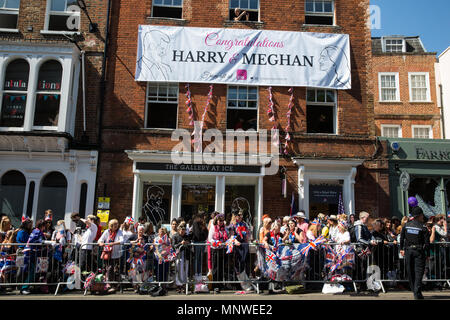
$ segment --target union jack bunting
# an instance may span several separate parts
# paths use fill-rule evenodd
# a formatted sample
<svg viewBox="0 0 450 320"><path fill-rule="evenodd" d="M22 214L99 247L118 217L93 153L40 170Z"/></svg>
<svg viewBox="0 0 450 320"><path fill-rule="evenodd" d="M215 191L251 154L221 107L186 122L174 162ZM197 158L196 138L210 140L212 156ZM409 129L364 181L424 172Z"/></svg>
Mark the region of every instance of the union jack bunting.
<svg viewBox="0 0 450 320"><path fill-rule="evenodd" d="M371 251L369 247L366 248L362 250L361 251L358 255L360 258L365 259L369 257L371 253Z"/></svg>

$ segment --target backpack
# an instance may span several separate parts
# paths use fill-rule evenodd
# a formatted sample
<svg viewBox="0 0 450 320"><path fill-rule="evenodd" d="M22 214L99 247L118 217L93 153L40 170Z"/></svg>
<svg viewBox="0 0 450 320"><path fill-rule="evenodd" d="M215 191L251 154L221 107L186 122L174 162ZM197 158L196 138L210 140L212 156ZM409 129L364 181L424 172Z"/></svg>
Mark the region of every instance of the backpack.
<svg viewBox="0 0 450 320"><path fill-rule="evenodd" d="M143 283L143 284L139 286L138 293L141 295L148 295L153 291L155 290L157 286L155 284L147 283Z"/></svg>

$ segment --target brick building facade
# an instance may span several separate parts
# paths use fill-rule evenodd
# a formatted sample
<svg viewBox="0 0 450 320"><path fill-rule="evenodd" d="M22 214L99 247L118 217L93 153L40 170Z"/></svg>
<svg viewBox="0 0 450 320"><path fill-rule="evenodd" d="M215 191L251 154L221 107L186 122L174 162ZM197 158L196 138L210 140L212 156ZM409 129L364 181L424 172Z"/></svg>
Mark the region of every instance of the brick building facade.
<svg viewBox="0 0 450 320"><path fill-rule="evenodd" d="M102 96L101 91L108 10L108 1L98 0L80 1L83 7L77 7L77 1L53 0L18 0L14 1L3 1L0 7L0 108L1 112L0 143L1 211L12 217L14 226L19 226L22 215L30 217L34 220L44 217L44 210L53 209L54 220L65 219L68 227L72 211L86 215L93 212L96 183L98 152L98 122ZM83 86L83 73L85 82Z"/></svg>
<svg viewBox="0 0 450 320"><path fill-rule="evenodd" d="M98 196L111 196L111 216L121 219L128 215L138 217L146 212L164 214L163 223L168 223L169 219L183 215L188 218L198 210L216 210L227 213L240 204L238 198L243 198L254 219L265 213L275 216L290 214L291 193L294 193L297 207L304 210L311 219L319 212L337 213L339 195L348 214L367 209L377 216L389 216L387 163L384 158L386 146L375 138L372 86L370 27L367 26L369 1L269 1L215 1L207 5L200 0L170 1L168 6L157 0L136 1L114 1L111 14L111 44L107 72L107 91L101 130L102 144L99 163ZM217 174L164 171L160 163L170 163L171 149L179 142L170 140L173 130L184 128L192 132L186 106L187 83L170 84L135 81L139 25L159 25L190 28L194 27L249 30L271 30L349 34L352 85L350 90L329 90L329 101L323 97L327 91L310 87L295 87L291 120L289 131L292 138L287 154L280 157L280 166L285 168L287 185L286 190L282 193L283 174L265 175L263 168L255 173ZM272 88L275 116L275 122L271 122L266 112L269 101L268 85L245 89L248 94L257 96L256 128L270 130L275 124L284 138L290 97L289 86L276 86ZM237 124L230 122L229 100L235 89L225 84L215 84L203 129L216 128L224 133ZM209 90L208 83L191 83L192 107L195 121L203 114ZM161 98L158 90L173 93L171 107L158 112L156 100ZM249 13L249 21L234 21L234 7L239 7ZM320 116L327 119L325 129L318 129L317 120ZM255 154L260 168L264 167L262 154ZM167 118L172 118L172 123L156 127ZM151 113L159 115L152 118ZM246 155L251 153L247 147Z"/></svg>
<svg viewBox="0 0 450 320"><path fill-rule="evenodd" d="M374 88L375 104L375 122L377 135L386 137L415 138L428 138L441 139L441 111L437 103L435 69L436 53L426 51L419 37L391 36L393 37L372 38Z"/></svg>

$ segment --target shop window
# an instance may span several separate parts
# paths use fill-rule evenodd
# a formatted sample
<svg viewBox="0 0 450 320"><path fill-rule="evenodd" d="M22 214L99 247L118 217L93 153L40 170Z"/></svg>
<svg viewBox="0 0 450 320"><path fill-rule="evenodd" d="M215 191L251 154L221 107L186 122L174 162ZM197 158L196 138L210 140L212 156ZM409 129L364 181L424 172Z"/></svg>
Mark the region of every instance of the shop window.
<svg viewBox="0 0 450 320"><path fill-rule="evenodd" d="M45 210L50 209L53 211L53 220L56 221L60 220L64 220L65 216L67 188L67 181L65 177L62 173L56 172L51 172L42 179L41 184L39 191L38 205L37 212L37 219L43 219Z"/></svg>
<svg viewBox="0 0 450 320"><path fill-rule="evenodd" d="M158 184L149 184L145 183L143 188L144 192L143 197L143 212L149 221L151 221L155 227L159 226L162 224L166 224L170 223L171 205L172 189L172 185Z"/></svg>
<svg viewBox="0 0 450 320"><path fill-rule="evenodd" d="M30 68L28 62L22 59L18 59L9 63L6 69L5 80L3 86L3 95L1 109L0 127L23 127L24 123L25 112L26 106L29 75Z"/></svg>
<svg viewBox="0 0 450 320"><path fill-rule="evenodd" d="M420 139L432 139L432 130L431 126L412 126L413 136L413 138Z"/></svg>
<svg viewBox="0 0 450 320"><path fill-rule="evenodd" d="M259 0L230 0L229 11L229 19L235 21L259 21Z"/></svg>
<svg viewBox="0 0 450 320"><path fill-rule="evenodd" d="M429 73L410 73L409 78L410 98L411 102L430 102L429 83Z"/></svg>
<svg viewBox="0 0 450 320"><path fill-rule="evenodd" d="M207 182L191 183L183 181L182 192L182 197L181 216L187 221L191 220L197 213L202 211L206 213L212 213L215 209L215 193L216 195L215 181ZM187 179L182 179L187 181L190 178L186 177L183 177Z"/></svg>
<svg viewBox="0 0 450 320"><path fill-rule="evenodd" d="M182 17L182 4L183 4L182 0L153 0L152 15L152 17L157 17L174 18L181 19Z"/></svg>
<svg viewBox="0 0 450 320"><path fill-rule="evenodd" d="M258 224L257 217L255 206L255 185L229 185L227 184L225 188L225 213L228 215L230 220L232 212L238 212L242 210L244 214L243 219L250 227L255 226L255 230ZM227 176L226 181L231 179Z"/></svg>
<svg viewBox="0 0 450 320"><path fill-rule="evenodd" d="M20 4L20 0L0 0L0 29L15 29L17 28L17 24Z"/></svg>
<svg viewBox="0 0 450 320"><path fill-rule="evenodd" d="M330 0L307 0L305 3L305 24L328 25L334 25L334 1Z"/></svg>
<svg viewBox="0 0 450 320"><path fill-rule="evenodd" d="M395 138L401 138L402 136L401 126L399 125L381 125L381 135L382 137Z"/></svg>
<svg viewBox="0 0 450 320"><path fill-rule="evenodd" d="M62 65L57 61L51 60L46 62L40 67L36 95L36 104L34 116L34 127L38 127L48 129L44 127L57 127L59 114L61 95Z"/></svg>
<svg viewBox="0 0 450 320"><path fill-rule="evenodd" d="M396 38L390 39L388 39L384 38L383 41L384 48L384 52L389 53L398 53L405 52L405 40L400 38L401 39L394 39Z"/></svg>
<svg viewBox="0 0 450 320"><path fill-rule="evenodd" d="M58 31L75 32L79 31L80 23L80 9L77 3L77 0L48 0L46 27L45 29L49 31Z"/></svg>
<svg viewBox="0 0 450 320"><path fill-rule="evenodd" d="M332 90L312 89L307 89L307 113L306 117L307 123L307 133L317 133L334 134L337 132L336 127L337 104L336 103L336 91Z"/></svg>
<svg viewBox="0 0 450 320"><path fill-rule="evenodd" d="M427 217L434 216L438 214L442 213L442 204L443 202L440 184L437 179L431 178L412 178L408 191L408 196L413 196L417 198L419 207L421 207L424 213Z"/></svg>
<svg viewBox="0 0 450 320"><path fill-rule="evenodd" d="M23 212L24 199L25 195L26 181L25 176L21 172L17 171L9 171L3 175L1 179L0 192L0 212L7 214L11 220L13 226L17 228L21 223L21 219Z"/></svg>
<svg viewBox="0 0 450 320"><path fill-rule="evenodd" d="M227 129L233 129L235 130L240 129L247 130L252 129L257 130L258 102L258 87L236 86L229 86L227 92Z"/></svg>
<svg viewBox="0 0 450 320"><path fill-rule="evenodd" d="M148 83L147 90L146 125L147 128L159 128L176 129L177 125L178 97L179 89L178 84L158 83Z"/></svg>
<svg viewBox="0 0 450 320"><path fill-rule="evenodd" d="M80 217L85 217L86 215L86 207L87 193L88 187L87 183L82 183L81 186L80 190L80 194L79 211Z"/></svg>
<svg viewBox="0 0 450 320"><path fill-rule="evenodd" d="M396 102L400 101L399 88L399 80L398 73L380 73L379 76L380 98L380 102Z"/></svg>

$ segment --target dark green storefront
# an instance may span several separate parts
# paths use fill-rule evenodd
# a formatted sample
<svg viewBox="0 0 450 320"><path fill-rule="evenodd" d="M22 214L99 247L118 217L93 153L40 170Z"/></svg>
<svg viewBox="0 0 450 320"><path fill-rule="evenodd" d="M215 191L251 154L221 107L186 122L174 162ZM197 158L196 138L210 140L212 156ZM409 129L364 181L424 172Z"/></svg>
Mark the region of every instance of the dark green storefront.
<svg viewBox="0 0 450 320"><path fill-rule="evenodd" d="M407 201L408 197L415 196L419 201L419 205L427 216L449 212L450 186L450 140L407 139L397 138L379 138L387 141L389 158L389 184L391 204L391 215L401 217L408 214L409 210ZM400 185L400 175L404 170L410 175L410 183L407 191L403 191ZM393 141L398 143L398 149L396 152L392 146Z"/></svg>

